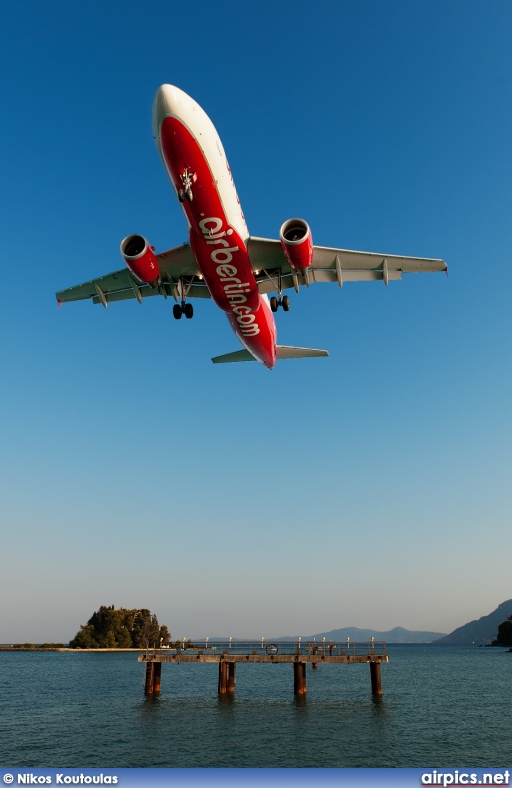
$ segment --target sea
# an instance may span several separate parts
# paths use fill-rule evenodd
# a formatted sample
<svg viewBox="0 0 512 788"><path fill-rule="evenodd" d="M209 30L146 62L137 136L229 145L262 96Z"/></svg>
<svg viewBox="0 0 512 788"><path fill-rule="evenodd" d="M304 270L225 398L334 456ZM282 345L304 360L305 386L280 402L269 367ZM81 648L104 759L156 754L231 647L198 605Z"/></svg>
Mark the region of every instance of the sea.
<svg viewBox="0 0 512 788"><path fill-rule="evenodd" d="M234 697L217 695L217 664L163 664L161 693L156 697L144 696L144 667L133 653L0 652L0 767L117 768L218 768L307 767L311 768L456 767L497 767L512 762L512 654L498 647L405 645L388 645L389 663L381 666L383 697L371 696L369 665L321 665L307 668L307 696L293 696L293 670L290 664L238 664Z"/></svg>

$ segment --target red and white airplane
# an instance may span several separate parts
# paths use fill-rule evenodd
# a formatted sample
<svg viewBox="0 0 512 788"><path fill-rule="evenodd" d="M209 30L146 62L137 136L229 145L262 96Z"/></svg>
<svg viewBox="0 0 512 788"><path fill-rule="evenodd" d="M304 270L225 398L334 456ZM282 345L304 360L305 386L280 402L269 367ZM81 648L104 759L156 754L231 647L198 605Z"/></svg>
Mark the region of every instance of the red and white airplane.
<svg viewBox="0 0 512 788"><path fill-rule="evenodd" d="M446 263L439 259L413 258L313 246L311 230L303 219L290 219L281 226L279 241L250 236L221 141L209 117L193 99L177 87L163 84L156 92L153 109L153 130L157 148L185 214L189 230L189 243L158 254L142 235L130 235L121 242L121 253L127 266L118 271L57 293L58 303L90 298L106 307L109 302L135 298L141 303L143 298L155 295L174 296L173 314L176 319L193 317L193 307L189 299L211 297L224 312L244 349L211 359L216 363L256 360L272 370L277 359L326 356L328 351L278 345L274 314L281 305L285 312L291 307L289 297L282 292L289 288L299 289L317 282L337 282L340 288L344 282L381 280L385 285L407 272L447 271ZM269 299L267 293L277 293Z"/></svg>

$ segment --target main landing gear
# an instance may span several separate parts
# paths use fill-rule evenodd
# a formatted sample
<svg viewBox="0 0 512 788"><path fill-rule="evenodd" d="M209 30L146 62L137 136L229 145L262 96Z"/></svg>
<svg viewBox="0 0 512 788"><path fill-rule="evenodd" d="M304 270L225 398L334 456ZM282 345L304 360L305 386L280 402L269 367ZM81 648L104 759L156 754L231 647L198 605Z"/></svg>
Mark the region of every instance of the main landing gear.
<svg viewBox="0 0 512 788"><path fill-rule="evenodd" d="M182 188L178 192L179 201L183 203L186 198L190 202L194 201L193 200L192 184L196 181L197 177L195 173L187 168L185 168L183 172L184 173L180 173L180 178L182 182Z"/></svg>
<svg viewBox="0 0 512 788"><path fill-rule="evenodd" d="M270 306L273 313L277 312L278 308L282 305L283 310L287 312L290 308L290 300L288 296L282 296L282 278L281 269L278 272L278 292L277 299L274 295L270 299Z"/></svg>
<svg viewBox="0 0 512 788"><path fill-rule="evenodd" d="M183 313L187 319L191 319L193 316L193 308L192 304L182 301L182 304L175 304L173 307L173 315L175 319L181 319Z"/></svg>
<svg viewBox="0 0 512 788"><path fill-rule="evenodd" d="M187 319L191 319L193 316L193 308L192 304L186 302L186 298L190 289L193 280L190 280L187 285L182 278L179 278L174 289L174 296L177 303L174 304L173 309L173 315L176 320L181 319L183 313ZM180 303L177 302L179 298Z"/></svg>
<svg viewBox="0 0 512 788"><path fill-rule="evenodd" d="M270 299L270 303L271 311L275 313L281 305L284 311L289 311L290 307L290 301L288 295L281 298L277 298L273 295Z"/></svg>

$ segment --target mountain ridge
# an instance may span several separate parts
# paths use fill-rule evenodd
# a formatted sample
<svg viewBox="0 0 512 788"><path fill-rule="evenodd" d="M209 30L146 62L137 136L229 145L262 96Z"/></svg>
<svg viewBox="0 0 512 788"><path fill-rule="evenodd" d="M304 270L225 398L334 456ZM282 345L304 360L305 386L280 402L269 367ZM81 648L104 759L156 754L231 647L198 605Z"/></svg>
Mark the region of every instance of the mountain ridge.
<svg viewBox="0 0 512 788"><path fill-rule="evenodd" d="M396 627L390 630L384 631L354 627L344 627L314 634L300 635L301 641L311 641L315 639L321 641L324 636L327 641L346 641L348 637L353 642L362 642L371 641L372 636L376 641L384 641L388 643L429 643L444 636L444 633L425 631L416 631L408 630L402 627ZM298 641L299 634L292 636L276 636L265 638L265 642L283 642ZM231 637L232 642L251 641L258 641L262 638L239 638ZM230 638L224 637L210 637L209 642L227 642Z"/></svg>
<svg viewBox="0 0 512 788"><path fill-rule="evenodd" d="M463 645L467 644L486 645L496 638L499 624L503 623L512 613L512 598L502 603L493 611L489 614L481 617L457 628L449 634L442 637L434 642L437 644L452 644Z"/></svg>
<svg viewBox="0 0 512 788"><path fill-rule="evenodd" d="M322 640L325 636L325 640L342 641L348 638L353 641L370 641L372 637L377 641L384 641L388 643L429 643L444 636L440 633L425 631L415 631L406 629L402 627L395 627L391 630L383 631L353 627L345 627L323 632L312 635L300 636L304 640ZM276 639L283 641L288 640L296 640L297 637L284 636Z"/></svg>

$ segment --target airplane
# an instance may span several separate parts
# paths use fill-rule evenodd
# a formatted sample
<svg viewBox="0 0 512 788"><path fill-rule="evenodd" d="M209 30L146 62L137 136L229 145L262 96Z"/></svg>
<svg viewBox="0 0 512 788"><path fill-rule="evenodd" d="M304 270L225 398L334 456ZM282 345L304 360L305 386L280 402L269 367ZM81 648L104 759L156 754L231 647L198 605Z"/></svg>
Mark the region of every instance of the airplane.
<svg viewBox="0 0 512 788"><path fill-rule="evenodd" d="M157 149L186 217L189 234L189 242L160 253L141 235L132 234L122 240L120 250L126 265L123 269L56 293L58 303L87 299L107 307L110 302L136 298L141 305L143 298L158 295L174 297L173 314L176 319L193 317L193 306L189 299L210 297L223 312L244 349L212 358L213 363L257 361L272 370L279 359L327 356L328 351L278 345L274 315L280 306L286 313L290 308L290 299L283 291L322 282L336 282L340 288L346 282L400 280L402 273L447 271L447 264L441 259L416 258L314 246L310 227L303 219L293 218L283 222L278 240L250 236L224 149L212 121L196 101L177 87L165 83L157 91L153 106L153 133Z"/></svg>

